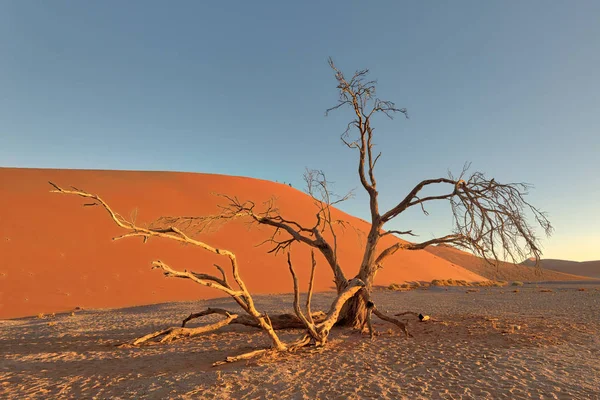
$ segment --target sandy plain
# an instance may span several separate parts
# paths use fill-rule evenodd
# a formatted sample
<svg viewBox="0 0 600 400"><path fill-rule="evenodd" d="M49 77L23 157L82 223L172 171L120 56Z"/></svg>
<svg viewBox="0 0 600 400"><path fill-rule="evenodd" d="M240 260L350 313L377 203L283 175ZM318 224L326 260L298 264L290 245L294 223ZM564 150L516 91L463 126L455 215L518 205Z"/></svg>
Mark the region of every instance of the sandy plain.
<svg viewBox="0 0 600 400"><path fill-rule="evenodd" d="M148 332L179 323L188 314L209 306L235 309L231 300L223 298L116 309L81 310L44 318L25 318L0 321L0 397L10 399L35 398L166 398L185 399L204 398L227 399L281 398L288 399L439 398L443 399L600 398L600 282L526 284L522 287L482 288L475 292L465 288L433 288L399 292L379 290L373 295L379 308L389 313L411 310L431 315L432 321L420 322L412 316L408 327L415 338L407 339L392 326L382 321L375 321L379 334L374 340L345 328L334 329L329 345L323 349L212 367L213 362L270 344L264 334L251 328L232 326L217 332L166 344L152 344L134 348L119 349L116 345ZM258 308L270 312L291 312L292 297L287 295L257 295ZM315 308L327 309L333 293L317 293L313 301ZM284 339L291 340L301 333L298 329L281 333Z"/></svg>

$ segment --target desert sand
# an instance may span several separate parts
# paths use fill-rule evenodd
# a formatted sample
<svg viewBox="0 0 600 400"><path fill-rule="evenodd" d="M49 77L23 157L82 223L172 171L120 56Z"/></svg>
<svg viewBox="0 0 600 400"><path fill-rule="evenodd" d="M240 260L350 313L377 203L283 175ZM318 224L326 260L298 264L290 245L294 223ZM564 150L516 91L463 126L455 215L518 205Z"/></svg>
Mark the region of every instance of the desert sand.
<svg viewBox="0 0 600 400"><path fill-rule="evenodd" d="M217 297L222 293L183 280L165 279L161 273L150 269L150 262L159 259L178 269L189 269L200 272L213 272L212 264L224 261L219 257L192 247L157 239L143 244L140 238L113 242L111 238L123 233L100 207L83 207L85 200L77 197L51 193L50 180L64 187L73 186L99 195L117 211L129 218L134 213L138 224L148 223L163 215L211 215L219 212L217 205L224 200L211 193L227 194L254 201L259 206L274 195L280 211L289 218L311 226L315 220L315 209L311 199L300 190L282 184L256 179L230 176L187 173L0 168L0 252L3 261L0 267L0 319L64 311L75 307L92 308L119 307ZM271 229L248 226L245 221L235 221L199 237L212 245L234 251L238 257L242 276L252 293L279 293L292 291L292 282L286 266L285 256L267 254L268 246L255 247L273 234ZM485 278L425 251L397 252L386 263L386 267L377 274L376 284L385 286L396 282L453 278L471 281ZM334 209L334 217L350 222L357 230L349 228L339 234L339 260L347 275L356 273L362 254L364 235L368 227L366 222ZM331 271L318 253L315 290L329 290L333 285ZM293 253L300 280L308 279L309 269L300 266L309 264L309 250L304 246L294 246ZM391 245L396 239L387 235L380 246Z"/></svg>
<svg viewBox="0 0 600 400"><path fill-rule="evenodd" d="M400 292L381 289L392 283L446 279L482 281L491 274L476 257L452 248L396 253L377 276L374 298L378 308L392 314L409 310L432 316L427 323L407 316L413 338L407 339L393 326L378 320L375 326L380 334L373 339L346 328L335 328L326 347L213 367L213 363L234 355L270 346L267 336L249 327L229 326L220 331L166 344L149 344L130 349L116 346L155 330L177 325L189 314L211 306L236 310L236 305L219 292L181 280L167 278L149 268L151 260L161 259L178 269L204 270L222 259L198 249L152 238L146 245L139 240L111 241L121 232L100 207L83 207L81 198L50 193L49 180L99 194L118 211L144 225L163 215L207 215L216 213L221 199L211 193L234 195L260 204L275 195L280 212L303 224L313 224L313 203L304 193L287 185L247 178L183 173L18 169L0 168L0 250L3 260L0 270L0 398L288 398L297 399L330 398L598 398L600 368L596 361L600 351L599 320L600 283L556 272L538 274L533 268L501 264L495 278L521 281L561 279L561 283L498 288L432 287ZM260 309L271 314L292 311L292 282L283 257L267 254L268 247L255 247L273 232L237 221L197 236L210 244L236 252L243 276ZM348 276L355 271L362 253L361 239L368 226L365 222L334 209L334 216L355 226L339 234L339 259ZM327 309L332 298L332 273L319 256L312 309ZM299 245L292 254L301 283L308 281L309 252ZM287 342L301 334L301 329L280 333ZM398 239L387 236L381 245L389 245ZM215 322L216 316L195 323Z"/></svg>
<svg viewBox="0 0 600 400"><path fill-rule="evenodd" d="M268 345L269 341L263 333L246 327L228 327L218 332L165 344L150 344L135 348L117 348L116 345L153 330L176 324L189 313L211 306L233 308L230 299L213 299L108 310L83 310L47 318L27 318L0 321L0 397L10 399L35 398L108 398L243 399L266 398L298 399L431 398L452 399L599 398L600 376L600 284L589 283L528 285L518 288L483 288L476 292L468 292L463 288L434 288L404 292L376 291L374 297L379 308L391 313L409 310L426 313L433 318L427 322L410 319L409 328L415 338L407 339L389 324L376 320L376 328L380 333L374 340L345 328L333 329L327 348L212 367L211 362ZM291 295L256 296L259 307L272 313L290 311ZM326 308L333 293L318 293L314 299L315 306ZM301 333L293 330L281 335L288 340Z"/></svg>

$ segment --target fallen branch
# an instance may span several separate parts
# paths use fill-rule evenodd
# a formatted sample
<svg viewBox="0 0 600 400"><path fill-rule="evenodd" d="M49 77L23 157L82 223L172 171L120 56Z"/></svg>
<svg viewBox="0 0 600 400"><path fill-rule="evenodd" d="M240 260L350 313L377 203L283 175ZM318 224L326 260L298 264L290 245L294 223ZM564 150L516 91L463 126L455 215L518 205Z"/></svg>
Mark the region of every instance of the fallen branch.
<svg viewBox="0 0 600 400"><path fill-rule="evenodd" d="M305 327L300 319L295 315L287 313L282 314L277 314L269 317L271 321L274 330L291 329L301 329ZM182 321L182 327L185 327L190 320L213 314L217 314L224 315L233 314L232 312L218 308L209 308L205 310L197 313L191 314ZM255 319L245 315L239 315L231 321L231 324L238 324L261 329L259 325L255 320ZM318 322L324 321L326 313L319 311L312 314L312 318Z"/></svg>
<svg viewBox="0 0 600 400"><path fill-rule="evenodd" d="M419 316L419 313L414 312L410 311L405 311L407 312L403 312L399 313L393 315L397 316L412 315L413 315L417 317Z"/></svg>
<svg viewBox="0 0 600 400"><path fill-rule="evenodd" d="M373 307L373 313L379 318L385 321L393 324L399 327L404 333L406 337L406 338L413 337L408 331L406 324L397 319L391 317L380 311L374 306Z"/></svg>
<svg viewBox="0 0 600 400"><path fill-rule="evenodd" d="M407 338L413 337L408 331L406 324L399 320L395 318L391 317L387 315L383 312L377 309L376 305L370 300L370 296L363 291L361 295L366 304L367 312L366 318L364 322L367 326L371 340L375 335L376 333L373 327L372 322L372 314L374 314L379 318L385 321L393 324L399 327L404 333ZM397 314L397 316L411 314L417 316L419 315L414 312L409 311ZM363 327L364 330L364 324Z"/></svg>
<svg viewBox="0 0 600 400"><path fill-rule="evenodd" d="M152 261L152 269L161 269L166 277L188 279L198 284L219 290L231 296L248 315L240 315L221 309L208 309L201 312L192 314L182 321L182 327L171 327L142 336L125 345L136 346L157 338L162 344L182 337L189 337L215 330L234 323L260 328L268 335L272 343L271 348L252 351L238 356L228 357L224 362L233 362L251 358L271 352L295 351L313 342L318 346L322 346L326 343L330 330L337 321L341 310L345 303L366 285L362 280L356 278L349 281L333 302L327 314L311 312L311 301L316 263L312 252L312 267L306 304L306 316L300 308L300 296L297 278L288 252L288 264L294 283L294 308L297 315L283 314L272 317L258 311L255 306L254 301L239 273L239 268L235 254L230 251L213 247L203 242L191 238L175 226L156 228L147 228L136 225L134 216L130 222L116 212L102 199L98 196L73 187L73 190L66 190L51 182L49 183L55 188L52 192L75 195L94 200L94 204L101 206L107 211L113 221L127 232L113 239L115 240L132 237L141 237L146 242L149 237L159 237L197 246L207 251L227 257L230 261L232 274L238 289L231 286L223 269L215 264L222 277L185 270L176 270L160 260ZM306 335L287 345L280 340L274 329L301 328L306 329ZM191 320L212 314L224 315L225 319L212 324L191 328L184 326ZM313 232L317 238L322 237L316 227ZM220 366L223 362L215 363Z"/></svg>
<svg viewBox="0 0 600 400"><path fill-rule="evenodd" d="M321 336L317 330L315 325L313 321L305 316L300 307L300 294L299 290L297 277L291 261L291 256L289 251L287 255L287 260L289 268L290 274L292 275L294 287L294 309L296 314L308 331L310 335L314 340L318 342L322 340ZM312 282L310 282L309 285L310 290L308 296L307 305L310 306L310 300L312 288ZM313 273L314 271L314 263L313 265Z"/></svg>
<svg viewBox="0 0 600 400"><path fill-rule="evenodd" d="M130 343L133 346L137 346L150 340L161 336L165 336L160 341L160 343L170 342L172 340L184 337L189 337L213 331L228 325L239 316L236 314L228 314L226 319L212 324L193 328L177 327L173 327L151 333L134 340Z"/></svg>
<svg viewBox="0 0 600 400"><path fill-rule="evenodd" d="M375 331L373 326L372 323L372 315L373 307L369 306L374 304L372 303L371 303L367 305L367 314L366 321L370 338L373 339L375 335Z"/></svg>
<svg viewBox="0 0 600 400"><path fill-rule="evenodd" d="M203 242L191 238L176 227L156 228L146 228L136 225L134 221L129 221L114 211L103 199L98 196L73 187L73 191L65 189L49 181L54 189L50 192L74 195L92 200L99 205L103 207L117 225L128 232L114 239L121 239L129 237L142 237L145 241L150 237L159 237L193 245L213 253L227 257L230 261L232 274L238 289L234 289L227 280L222 268L217 267L221 273L221 278L207 274L194 273L186 270L182 271L175 270L162 261L156 261L152 263L153 268L162 269L166 277L173 277L189 279L201 285L217 289L231 296L249 316L255 320L257 324L270 337L274 350L285 351L287 347L279 338L275 332L268 316L258 311L254 305L254 301L239 273L239 268L235 254L230 251L213 247ZM229 313L225 320L215 324L197 328L170 328L147 335L134 341L136 345L142 343L159 336L165 336L169 338L164 340L171 340L177 337L192 335L213 330L231 323L238 316L232 317Z"/></svg>
<svg viewBox="0 0 600 400"><path fill-rule="evenodd" d="M273 351L272 349L260 349L256 350L236 356L228 356L225 361L218 361L212 364L213 367L225 364L243 360L247 360Z"/></svg>

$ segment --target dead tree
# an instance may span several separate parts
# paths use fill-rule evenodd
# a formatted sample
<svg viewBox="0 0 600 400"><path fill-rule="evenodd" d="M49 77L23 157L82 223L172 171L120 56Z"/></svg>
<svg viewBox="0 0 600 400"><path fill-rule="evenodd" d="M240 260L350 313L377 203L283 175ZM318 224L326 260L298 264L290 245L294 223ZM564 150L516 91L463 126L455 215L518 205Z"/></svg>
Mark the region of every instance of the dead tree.
<svg viewBox="0 0 600 400"><path fill-rule="evenodd" d="M377 183L374 168L382 153L373 153L373 118L379 114L392 118L394 114L399 113L407 117L407 109L397 108L393 102L376 98L376 82L367 80L368 70L357 70L349 81L330 59L329 64L335 74L339 96L338 104L327 110L327 113L345 107L352 109L353 118L340 138L347 147L358 152L358 174L362 185L368 194L371 219L371 225L363 257L357 276L365 282L366 286L363 293L349 302L341 321L356 326L363 326L366 314L366 302L377 271L383 267L385 260L399 250L419 250L435 244L451 244L468 249L487 260L491 259L510 258L513 262L520 261L530 254L539 260L541 252L538 240L526 217L526 212L530 211L548 236L553 229L545 214L524 199L530 185L523 183L501 184L479 172L467 176L468 164L457 178L450 175L446 178L426 179L420 182L390 210L383 212L379 210ZM453 231L447 235L416 243L397 243L384 249L377 248L380 238L386 234L412 235L412 230L400 231L394 230L383 232L385 225L411 207L419 207L426 215L425 205L437 201L450 201L454 222ZM422 189L432 187L439 188L440 193L436 195L421 196Z"/></svg>
<svg viewBox="0 0 600 400"><path fill-rule="evenodd" d="M273 227L273 233L268 241L273 245L271 252L287 251L294 242L308 245L322 254L331 269L339 296L348 293L348 289L358 282L365 284L342 306L337 323L363 329L371 314L397 325L407 333L405 324L376 309L370 295L377 272L384 267L385 261L396 252L420 250L435 244L448 244L467 249L491 262L507 258L517 263L531 255L539 260L541 253L538 237L527 218L529 213L548 236L552 233L552 227L545 213L529 203L526 199L530 185L525 183L500 183L479 172L469 173L467 164L459 175L421 180L405 197L398 199L397 205L386 211L380 211L375 167L382 153L375 153L373 147L374 130L372 125L375 118L382 115L391 118L397 113L407 116L406 109L396 107L394 103L376 98L376 82L367 79L369 70L358 70L348 80L330 59L329 64L334 72L339 94L338 103L325 113L349 107L352 117L341 137L343 143L358 154L357 172L362 186L368 195L371 223L366 239L363 256L352 279L348 278L340 264L337 255L337 239L335 227L344 226L344 222L332 218L331 208L350 196L335 197L331 194L324 174L320 171L308 171L305 177L308 193L314 199L317 209L314 225L306 225L285 217L277 208L273 199L260 207L248 200L243 201L234 196L221 195L226 201L218 215L207 217L162 217L149 228L153 233L168 234L177 240L188 238L183 232L192 229L204 230L216 222L244 218L253 223ZM380 248L380 239L387 235L404 235L417 236L410 230L386 230L386 225L410 208L419 207L427 216L426 205L448 200L453 214L453 229L446 235L420 242L397 242L385 248ZM311 338L318 342L305 320L310 321L308 313L304 319L297 315L302 324L306 325ZM136 231L125 236L151 236ZM120 219L122 228L134 229ZM439 191L433 195L422 193L433 189Z"/></svg>
<svg viewBox="0 0 600 400"><path fill-rule="evenodd" d="M348 80L330 59L329 64L334 72L339 94L339 102L325 113L349 107L352 117L341 137L343 143L358 154L357 172L362 186L368 194L371 222L362 259L354 277L365 283L365 288L357 293L344 307L339 323L363 329L367 320L367 306L375 277L390 256L399 251L421 250L431 245L448 244L467 249L491 262L506 259L519 262L531 255L539 260L541 253L539 241L532 226L526 218L530 213L546 235L551 235L552 227L545 213L529 203L526 199L530 185L525 183L501 183L478 172L468 174L468 163L457 177L452 176L422 180L392 208L386 211L380 211L375 167L382 153L375 153L373 147L374 130L372 125L375 118L382 115L391 118L396 114L407 116L407 109L397 107L393 102L379 99L376 95L376 82L367 79L369 70L359 70ZM308 192L317 204L316 220L314 226L307 226L286 218L271 204L260 209L252 201L241 201L235 197L224 196L228 201L218 219L248 218L255 223L272 227L274 232L271 242L275 245L271 251L277 252L297 242L302 243L320 251L327 261L332 271L338 292L346 288L349 281L338 262L336 238L330 211L337 201L332 200L323 172L317 171L306 174ZM379 248L380 239L386 235L414 235L412 230L385 230L386 225L408 209L418 207L427 215L426 206L432 202L449 201L453 215L453 228L447 235L420 242L398 242L386 248ZM438 195L423 195L423 190L438 189ZM174 219L180 223L190 223L190 218ZM333 240L326 240L325 231L332 233Z"/></svg>
<svg viewBox="0 0 600 400"><path fill-rule="evenodd" d="M229 261L235 285L231 285L223 268L218 265L214 265L219 272L220 276L184 270L175 270L164 262L159 260L152 262L152 268L162 270L165 276L188 279L200 285L216 289L232 297L246 315L240 315L234 312L221 309L209 309L191 315L184 320L181 327L172 327L157 331L135 339L125 345L135 346L159 338L160 342L166 342L183 337L188 337L212 331L233 323L242 324L259 328L271 339L271 347L232 357L228 357L225 362L231 362L251 358L272 351L280 352L295 351L310 344L321 346L325 345L331 329L338 319L340 311L346 302L366 285L358 278L348 281L345 288L340 291L326 314L321 312L313 313L310 308L316 263L312 252L312 268L305 311L299 305L300 293L297 278L288 251L288 266L293 280L294 290L294 304L295 316L288 314L271 316L257 310L253 298L241 277L237 260L235 254L227 250L213 247L203 242L193 239L176 227L172 226L164 228L146 228L138 226L133 220L129 221L116 212L100 197L76 188L66 190L51 182L49 183L56 189L51 192L75 195L92 200L87 206L101 206L116 224L127 232L112 239L115 240L134 237L141 237L145 243L150 237L158 237L196 246L210 252L226 257ZM291 343L283 343L274 330L284 328L304 328L307 332L301 337ZM192 328L184 327L189 320L212 314L222 315L224 319L213 324Z"/></svg>
<svg viewBox="0 0 600 400"><path fill-rule="evenodd" d="M254 202L249 200L242 202L237 197L220 194L227 201L219 206L221 210L218 214L210 216L199 216L177 217L169 216L160 218L152 224L159 229L169 226L178 227L182 230L196 234L207 230L219 222L225 222L242 218L249 218L254 223L267 225L274 228L271 236L261 244L272 244L271 249L267 252L276 254L283 251L288 251L294 243L298 242L306 244L315 249L319 250L326 260L333 274L338 294L342 293L347 288L349 280L346 276L338 261L338 239L337 228L356 228L346 221L334 218L332 214L332 208L352 197L353 193L349 192L344 195L337 195L331 191L330 186L323 171L307 169L304 175L307 193L313 200L316 210L314 226L305 226L295 221L282 217L280 210L276 206L274 198L259 206ZM382 320L396 324L406 336L410 337L405 323L388 315L374 307L372 312ZM369 301L370 290L360 292L363 303ZM364 329L366 321L364 318L356 328ZM348 313L347 306L341 312ZM363 232L357 231L359 238Z"/></svg>

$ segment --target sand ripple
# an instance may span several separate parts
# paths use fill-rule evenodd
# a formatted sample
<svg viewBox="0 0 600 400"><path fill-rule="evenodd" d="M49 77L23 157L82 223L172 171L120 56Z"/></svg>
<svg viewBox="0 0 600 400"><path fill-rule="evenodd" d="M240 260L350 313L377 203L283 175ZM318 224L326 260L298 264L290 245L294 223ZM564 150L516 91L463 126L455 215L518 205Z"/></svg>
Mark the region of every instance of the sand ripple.
<svg viewBox="0 0 600 400"><path fill-rule="evenodd" d="M600 376L600 336L600 292L594 286L582 291L568 287L554 287L553 292L541 293L537 287L524 287L517 293L501 288L492 288L471 294L459 289L404 292L377 292L375 298L381 309L396 312L408 309L425 312L433 317L433 321L422 323L412 320L409 326L415 338L407 340L387 324L377 322L378 336L372 341L348 329L334 330L329 347L321 350L213 368L209 364L228 356L269 344L260 332L247 328L227 328L222 332L165 345L151 345L133 349L115 348L116 344L148 331L179 322L182 317L207 306L232 307L228 300L220 299L113 310L82 311L73 316L66 314L47 319L32 318L0 322L0 397L10 399L33 398L184 398L230 399L281 398L299 399L438 398L442 399L599 398ZM259 306L272 312L281 311L292 302L289 295L258 297ZM325 307L332 295L320 293L315 300L316 306ZM294 337L299 331L283 333L285 340Z"/></svg>

